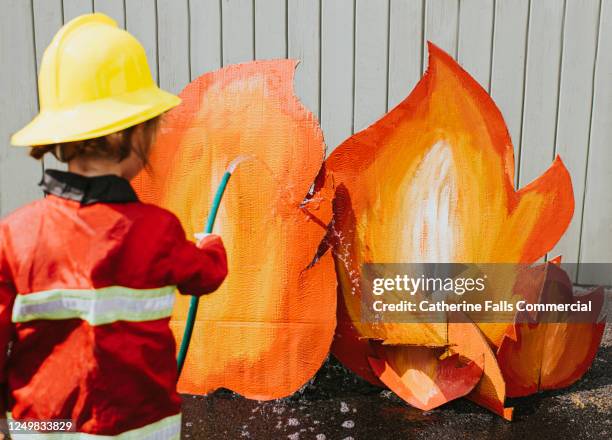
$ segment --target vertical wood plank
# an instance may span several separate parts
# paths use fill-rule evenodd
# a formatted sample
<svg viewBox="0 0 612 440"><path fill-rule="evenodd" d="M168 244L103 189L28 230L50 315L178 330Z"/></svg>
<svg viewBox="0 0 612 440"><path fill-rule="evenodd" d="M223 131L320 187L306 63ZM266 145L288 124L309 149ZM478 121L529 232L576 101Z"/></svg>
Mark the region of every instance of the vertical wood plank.
<svg viewBox="0 0 612 440"><path fill-rule="evenodd" d="M255 47L254 36L254 22L253 0L222 0L222 24L223 46L223 65L233 64L253 60Z"/></svg>
<svg viewBox="0 0 612 440"><path fill-rule="evenodd" d="M308 109L319 118L320 114L320 36L321 32L320 25L320 0L293 0L288 2L288 27L287 31L288 37L288 57L300 60L295 75L294 86L297 95Z"/></svg>
<svg viewBox="0 0 612 440"><path fill-rule="evenodd" d="M63 0L64 22L65 23L80 15L94 12L93 11L93 0Z"/></svg>
<svg viewBox="0 0 612 440"><path fill-rule="evenodd" d="M612 134L612 0L602 0L601 17L599 28L599 40L596 58L595 85L593 103L590 140L582 231L580 246L580 263L608 263L605 268L586 265L581 265L578 279L580 283L612 285L612 273L609 269L612 259L612 174L609 167L612 162L612 150L610 143Z"/></svg>
<svg viewBox="0 0 612 440"><path fill-rule="evenodd" d="M35 33L36 58L37 64L37 72L40 67L40 63L44 52L46 48L50 43L54 35L61 27L63 23L62 8L62 0L34 0L33 5Z"/></svg>
<svg viewBox="0 0 612 440"><path fill-rule="evenodd" d="M255 10L255 59L287 58L287 35L286 31L287 19L287 0L254 0Z"/></svg>
<svg viewBox="0 0 612 440"><path fill-rule="evenodd" d="M321 123L329 153L341 142L351 135L353 127L354 57L354 0L339 0L334 2L322 1L321 91Z"/></svg>
<svg viewBox="0 0 612 440"><path fill-rule="evenodd" d="M373 2L366 0L357 0L355 14L355 91L354 114L354 132L360 131L385 114L387 106L388 54L388 43L389 5L388 0Z"/></svg>
<svg viewBox="0 0 612 440"><path fill-rule="evenodd" d="M389 48L388 109L394 107L406 98L421 76L424 38L423 29L424 0L390 0Z"/></svg>
<svg viewBox="0 0 612 440"><path fill-rule="evenodd" d="M187 0L157 0L159 76L159 83L161 87L173 93L178 93L190 82L189 29L189 23L188 4Z"/></svg>
<svg viewBox="0 0 612 440"><path fill-rule="evenodd" d="M33 3L35 45L36 51L37 73L39 70L41 61L45 50L50 43L54 35L61 27L63 23L62 4L62 0L34 0ZM66 169L66 165L58 161L50 154L46 154L43 160L43 165L45 169L53 168L56 169Z"/></svg>
<svg viewBox="0 0 612 440"><path fill-rule="evenodd" d="M494 0L462 0L460 5L459 28L459 34L457 60L487 91L490 87L491 55L493 30L494 10Z"/></svg>
<svg viewBox="0 0 612 440"><path fill-rule="evenodd" d="M124 0L94 0L94 12L98 12L106 14L112 18L117 21L118 26L125 28L125 5Z"/></svg>
<svg viewBox="0 0 612 440"><path fill-rule="evenodd" d="M529 0L495 0L495 26L493 46L490 93L502 113L510 134L514 148L515 166L515 186L518 182L518 174L523 106L523 93L526 53L526 44L528 28Z"/></svg>
<svg viewBox="0 0 612 440"><path fill-rule="evenodd" d="M580 223L582 218L581 211L583 204L589 136L593 90L593 77L599 18L599 0L573 0L568 2L565 18L564 36L557 130L556 152L560 155L569 171L572 178L576 210L571 223L561 240L551 252L552 256L563 255L564 262L577 264L579 256ZM573 279L576 273L571 273Z"/></svg>
<svg viewBox="0 0 612 440"><path fill-rule="evenodd" d="M150 69L156 82L159 82L158 77L157 21L156 0L126 0L126 29L138 39L144 46Z"/></svg>
<svg viewBox="0 0 612 440"><path fill-rule="evenodd" d="M35 53L32 4L28 1L16 0L6 0L2 3L6 10L0 16L0 52L5 63L0 72L0 100L8 111L3 112L0 123L0 218L18 207L43 195L37 185L41 174L41 164L27 156L28 148L14 147L9 144L11 135L32 119L37 112L37 97Z"/></svg>
<svg viewBox="0 0 612 440"><path fill-rule="evenodd" d="M221 8L219 0L190 0L190 15L191 73L191 80L206 72L215 70L221 67Z"/></svg>
<svg viewBox="0 0 612 440"><path fill-rule="evenodd" d="M554 157L560 67L563 18L564 9L557 0L539 0L531 2L527 57L522 137L520 153L519 186L523 187L541 175L550 165Z"/></svg>
<svg viewBox="0 0 612 440"><path fill-rule="evenodd" d="M459 0L426 0L424 53L427 53L426 42L430 41L456 59L457 57L457 38L459 10ZM422 72L424 72L427 66L427 57L423 58Z"/></svg>

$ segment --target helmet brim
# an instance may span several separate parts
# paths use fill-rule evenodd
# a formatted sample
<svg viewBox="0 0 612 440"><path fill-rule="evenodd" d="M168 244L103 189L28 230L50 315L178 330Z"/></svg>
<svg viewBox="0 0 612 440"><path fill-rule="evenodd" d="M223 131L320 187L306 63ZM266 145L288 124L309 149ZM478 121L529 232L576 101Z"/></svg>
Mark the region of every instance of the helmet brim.
<svg viewBox="0 0 612 440"><path fill-rule="evenodd" d="M88 102L70 108L57 110L51 109L43 111L38 115L27 125L12 136L11 143L16 146L39 146L90 139L107 135L130 127L155 117L180 104L181 98L154 86L122 95Z"/></svg>

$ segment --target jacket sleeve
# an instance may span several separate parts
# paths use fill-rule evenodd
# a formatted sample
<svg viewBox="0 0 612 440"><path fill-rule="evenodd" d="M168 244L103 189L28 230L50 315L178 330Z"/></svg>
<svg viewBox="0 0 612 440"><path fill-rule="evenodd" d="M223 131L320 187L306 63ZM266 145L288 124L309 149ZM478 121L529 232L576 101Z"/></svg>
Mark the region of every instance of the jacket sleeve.
<svg viewBox="0 0 612 440"><path fill-rule="evenodd" d="M172 232L168 235L175 238L171 245L170 256L170 275L172 284L176 285L181 293L198 296L213 292L221 285L227 274L227 260L225 248L220 237L216 235L208 235L196 245L186 238L185 232L177 218L173 217L170 225Z"/></svg>
<svg viewBox="0 0 612 440"><path fill-rule="evenodd" d="M7 391L6 387L7 375L7 361L9 345L13 338L14 333L14 329L11 318L13 305L16 295L16 291L6 257L6 244L2 225L0 225L0 417L3 418L7 409Z"/></svg>

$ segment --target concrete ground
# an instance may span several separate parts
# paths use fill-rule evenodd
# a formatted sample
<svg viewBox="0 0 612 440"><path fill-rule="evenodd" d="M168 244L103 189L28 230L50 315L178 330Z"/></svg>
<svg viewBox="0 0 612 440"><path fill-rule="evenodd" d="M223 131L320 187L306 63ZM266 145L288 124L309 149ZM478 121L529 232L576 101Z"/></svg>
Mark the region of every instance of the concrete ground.
<svg viewBox="0 0 612 440"><path fill-rule="evenodd" d="M598 355L591 368L583 378L571 387L566 389L513 400L511 404L515 406L515 421L508 422L464 399L453 402L433 411L422 412L407 405L392 393L369 385L347 371L333 359L327 362L311 382L292 397L268 402L249 401L226 391L219 391L207 397L185 395L183 403L183 439L275 439L357 440L430 439L541 439L601 439L612 438L612 330L608 324Z"/></svg>

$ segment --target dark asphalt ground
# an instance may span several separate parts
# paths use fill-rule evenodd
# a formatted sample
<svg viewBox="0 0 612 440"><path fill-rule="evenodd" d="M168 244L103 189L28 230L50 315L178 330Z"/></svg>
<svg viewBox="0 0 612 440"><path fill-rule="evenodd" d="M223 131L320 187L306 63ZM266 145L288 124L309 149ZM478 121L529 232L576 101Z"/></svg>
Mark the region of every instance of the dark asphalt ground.
<svg viewBox="0 0 612 440"><path fill-rule="evenodd" d="M433 411L425 412L410 407L391 392L373 387L346 370L332 358L328 360L315 377L299 392L288 398L264 402L246 400L224 389L208 396L183 396L183 438L215 440L238 439L340 440L449 439L540 439L612 439L612 328L609 322L597 356L591 368L583 378L569 388L510 401L510 406L515 406L514 421L508 422L464 399L452 402Z"/></svg>

